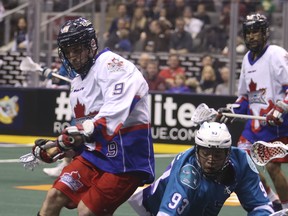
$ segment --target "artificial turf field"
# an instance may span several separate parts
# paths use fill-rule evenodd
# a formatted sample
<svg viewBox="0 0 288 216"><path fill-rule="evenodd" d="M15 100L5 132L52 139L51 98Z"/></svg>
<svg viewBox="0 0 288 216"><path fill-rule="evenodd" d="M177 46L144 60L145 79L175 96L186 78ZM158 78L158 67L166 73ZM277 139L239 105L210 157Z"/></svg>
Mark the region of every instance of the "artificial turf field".
<svg viewBox="0 0 288 216"><path fill-rule="evenodd" d="M41 170L45 167L54 167L56 164L42 164L35 169L34 171L26 170L18 162L18 157L31 151L31 147L27 147L24 145L15 145L11 144L3 145L0 144L0 216L36 216L48 189L51 185L54 179L44 174ZM236 196L232 193L232 197L226 202L219 215L222 216L238 216L247 215L240 205ZM166 166L172 159L172 155L156 154L156 176L158 177L164 171ZM130 206L126 202L113 214L116 216L136 216L136 214ZM70 216L77 215L76 210L69 210L65 209L61 212L61 216ZM284 173L288 173L287 165L283 165ZM271 182L269 178L267 178L268 182ZM265 173L266 177L267 173Z"/></svg>

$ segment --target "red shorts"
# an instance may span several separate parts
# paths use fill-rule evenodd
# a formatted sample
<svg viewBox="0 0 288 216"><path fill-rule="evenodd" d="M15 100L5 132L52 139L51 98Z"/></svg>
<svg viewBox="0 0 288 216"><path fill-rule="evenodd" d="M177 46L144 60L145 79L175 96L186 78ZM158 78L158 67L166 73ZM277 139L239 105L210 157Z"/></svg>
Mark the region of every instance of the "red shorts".
<svg viewBox="0 0 288 216"><path fill-rule="evenodd" d="M76 208L81 199L87 207L96 215L112 214L116 209L130 197L141 183L141 178L134 173L114 174L105 172L98 169L80 156L78 156L67 166L63 170L61 174L54 183L53 187L59 190L69 197L73 201L67 208Z"/></svg>
<svg viewBox="0 0 288 216"><path fill-rule="evenodd" d="M237 144L238 148L240 148L244 150L250 155L250 151L251 149L252 143L250 143L247 139L242 136L241 135ZM271 162L280 163L288 163L288 155L287 155L283 158L279 158L271 160ZM271 141L269 142L280 141L286 144L288 143L288 137L281 137L283 138L279 138Z"/></svg>

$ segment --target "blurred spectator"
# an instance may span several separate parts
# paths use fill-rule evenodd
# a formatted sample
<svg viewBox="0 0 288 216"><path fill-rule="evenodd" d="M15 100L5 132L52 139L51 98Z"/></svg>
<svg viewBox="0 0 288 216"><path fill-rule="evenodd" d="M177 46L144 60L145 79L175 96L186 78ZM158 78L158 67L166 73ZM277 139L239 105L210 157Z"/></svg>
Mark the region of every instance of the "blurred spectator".
<svg viewBox="0 0 288 216"><path fill-rule="evenodd" d="M202 28L204 24L200 19L193 17L193 13L191 9L191 7L187 6L184 9L183 13L183 17L185 22L184 30L190 33L193 40L193 46L195 41L195 39L198 35Z"/></svg>
<svg viewBox="0 0 288 216"><path fill-rule="evenodd" d="M144 77L147 77L147 66L149 61L152 60L153 60L150 54L148 53L143 52L139 57L137 62L137 66L138 70L142 73Z"/></svg>
<svg viewBox="0 0 288 216"><path fill-rule="evenodd" d="M159 74L159 76L164 78L166 83L168 87L170 87L174 85L174 80L176 75L179 74L185 75L185 70L184 68L180 66L180 61L178 55L174 54L170 54L167 61L167 67L161 70Z"/></svg>
<svg viewBox="0 0 288 216"><path fill-rule="evenodd" d="M190 89L186 84L186 78L184 74L176 74L174 78L174 82L172 86L171 86L165 91L168 93L191 93Z"/></svg>
<svg viewBox="0 0 288 216"><path fill-rule="evenodd" d="M134 45L134 51L156 52L168 52L169 48L168 46L170 38L170 36L164 32L158 20L153 20L149 25L149 30L146 34L146 32L142 32L140 38Z"/></svg>
<svg viewBox="0 0 288 216"><path fill-rule="evenodd" d="M109 47L111 50L118 51L131 51L132 49L132 45L129 39L129 32L126 27L126 20L122 18L119 18L117 24L117 31L113 32L110 34L109 35L105 42L105 47Z"/></svg>
<svg viewBox="0 0 288 216"><path fill-rule="evenodd" d="M214 57L210 54L204 54L201 59L201 63L200 70L201 72L205 66L210 66L214 69L216 76L217 83L221 83L222 81L221 76L218 69L220 66L220 64L217 58L212 58ZM196 77L198 80L199 81L201 80L201 76L203 75L198 76L200 77Z"/></svg>
<svg viewBox="0 0 288 216"><path fill-rule="evenodd" d="M169 51L170 53L177 54L186 54L192 51L193 49L193 45L192 38L189 32L188 32L184 30L185 22L183 18L177 18L176 21L176 25L175 32L171 34L170 38Z"/></svg>
<svg viewBox="0 0 288 216"><path fill-rule="evenodd" d="M3 29L4 29L4 22L2 17L5 12L5 9L3 4L1 0L0 1L0 28ZM4 44L4 31L1 31L0 36L0 46L3 46Z"/></svg>
<svg viewBox="0 0 288 216"><path fill-rule="evenodd" d="M147 31L148 25L148 21L144 13L144 8L140 7L136 7L138 8L135 8L133 16L131 20L130 29L130 39L133 44L140 39L140 34L145 31Z"/></svg>
<svg viewBox="0 0 288 216"><path fill-rule="evenodd" d="M221 53L221 52L227 44L228 36L229 35L222 25L218 26L209 26L206 28L204 30L201 34L201 38L202 38L201 42L200 51L205 52Z"/></svg>
<svg viewBox="0 0 288 216"><path fill-rule="evenodd" d="M69 1L71 0L53 0L53 11L58 12L64 11L68 9L69 7ZM79 1L78 2L79 4Z"/></svg>
<svg viewBox="0 0 288 216"><path fill-rule="evenodd" d="M115 50L118 51L131 52L132 50L132 44L129 38L129 31L126 29L121 29L123 30L119 30L119 35L118 33L119 38L119 42L115 45Z"/></svg>
<svg viewBox="0 0 288 216"><path fill-rule="evenodd" d="M199 81L194 77L191 77L185 80L187 81L185 82L186 86L188 86L190 88L190 92L193 93L201 93L201 90Z"/></svg>
<svg viewBox="0 0 288 216"><path fill-rule="evenodd" d="M117 18L116 16L112 21L110 26L109 29L108 33L104 33L106 34L103 36L107 38L109 34L113 34L112 33L117 31L118 29L118 20L120 19L124 19L125 21L125 28L128 29L130 28L130 24L131 18L128 14L127 11L127 7L125 3L119 3L117 6L116 10L117 10L116 14Z"/></svg>
<svg viewBox="0 0 288 216"><path fill-rule="evenodd" d="M275 11L276 7L275 2L272 0L261 0L261 5L263 13L268 19L270 22L272 19L272 13Z"/></svg>
<svg viewBox="0 0 288 216"><path fill-rule="evenodd" d="M216 78L215 71L212 66L207 65L206 67L205 65L201 72L201 78L200 82L201 92L207 94L211 94L215 93L215 89L217 84Z"/></svg>
<svg viewBox="0 0 288 216"><path fill-rule="evenodd" d="M18 20L17 24L17 28L14 34L14 42L13 46L11 50L14 51L29 51L31 44L29 41L28 36L27 27L27 22L25 18L26 17L20 17Z"/></svg>
<svg viewBox="0 0 288 216"><path fill-rule="evenodd" d="M247 50L242 36L238 35L236 39L236 53L239 54L245 54ZM222 54L228 56L229 54L229 44L227 44L222 51ZM229 41L228 39L227 43Z"/></svg>
<svg viewBox="0 0 288 216"><path fill-rule="evenodd" d="M158 62L153 60L151 61L149 61L147 65L147 72L145 76L144 77L146 80L148 84L150 92L151 91L165 91L166 89L166 83L163 77L160 77L159 74Z"/></svg>
<svg viewBox="0 0 288 216"><path fill-rule="evenodd" d="M148 13L146 14L149 21L154 20L155 20L159 19L161 12L162 9L165 9L166 12L166 10L165 3L161 0L155 0L157 1L151 0L153 1L146 1L149 9L148 8ZM166 15L165 16L166 18Z"/></svg>
<svg viewBox="0 0 288 216"><path fill-rule="evenodd" d="M194 17L200 19L204 24L205 25L209 25L211 22L210 17L207 12L206 9L206 7L204 3L199 3L197 6L197 10Z"/></svg>
<svg viewBox="0 0 288 216"><path fill-rule="evenodd" d="M120 29L115 32L111 34L111 35L108 39L105 44L105 46L110 48L112 50L116 51L131 52L132 50L132 44L129 38L129 31L126 29Z"/></svg>
<svg viewBox="0 0 288 216"><path fill-rule="evenodd" d="M5 9L6 10L10 10L16 8L19 4L19 0L1 0Z"/></svg>
<svg viewBox="0 0 288 216"><path fill-rule="evenodd" d="M172 26L176 26L176 24L175 19L176 19L183 16L183 12L186 5L186 4L185 0L174 0L173 2L172 0L167 9L167 17L169 21L174 25Z"/></svg>
<svg viewBox="0 0 288 216"><path fill-rule="evenodd" d="M19 5L19 1L17 0L0 0L0 30L1 28L0 35L0 46L6 45L4 43L4 31L5 27L4 23L3 14L8 10L14 9L15 8ZM16 26L17 24L18 19L18 15L19 14L15 13L11 15L11 23L10 21L11 27L12 27L9 35L12 37L16 29L14 28L13 30L13 26Z"/></svg>
<svg viewBox="0 0 288 216"><path fill-rule="evenodd" d="M224 1L222 4L222 8L220 16L220 24L226 27L227 26L229 26L230 22L230 3L224 3Z"/></svg>
<svg viewBox="0 0 288 216"><path fill-rule="evenodd" d="M215 90L215 94L220 95L227 95L231 94L229 92L229 86L230 74L230 70L227 66L223 66L225 67L220 68L220 73L223 83L221 83L217 85Z"/></svg>
<svg viewBox="0 0 288 216"><path fill-rule="evenodd" d="M171 29L172 31L173 25L167 18L167 9L163 7L163 8L160 9L159 13L159 17L158 19L160 23L160 25L162 28L164 33L167 34L167 33L170 34Z"/></svg>
<svg viewBox="0 0 288 216"><path fill-rule="evenodd" d="M151 2L144 0L131 0L129 1L125 1L127 10L127 14L129 17L133 17L133 16L135 12L135 8L142 8L144 12L145 17L149 17L150 9L152 7Z"/></svg>
<svg viewBox="0 0 288 216"><path fill-rule="evenodd" d="M190 5L191 5L193 11L196 11L199 4L205 4L205 8L206 6L207 11L214 12L215 12L215 6L214 4L215 0L188 0L189 4Z"/></svg>
<svg viewBox="0 0 288 216"><path fill-rule="evenodd" d="M224 27L225 29L229 29L228 28L230 24L230 18L231 4L231 0L224 0L222 4L223 5L222 10L220 16L220 22ZM235 0L238 1L238 19L239 23L243 23L242 22L247 14L247 7L245 3L241 0Z"/></svg>
<svg viewBox="0 0 288 216"><path fill-rule="evenodd" d="M197 51L198 47L199 47L202 40L199 36L198 38L200 32L202 31L204 24L200 19L193 17L193 13L191 9L191 7L187 6L184 9L183 16L185 23L184 30L190 33L193 40L193 50L196 51Z"/></svg>
<svg viewBox="0 0 288 216"><path fill-rule="evenodd" d="M195 18L197 18L203 22L203 25L200 32L198 33L196 41L193 40L194 51L199 52L207 51L207 46L206 46L208 42L209 41L205 40L209 38L209 34L211 27L211 23L210 14L209 16L206 10L205 5L204 3L199 3L197 7L197 10L195 14L194 15ZM215 22L214 20L213 22Z"/></svg>

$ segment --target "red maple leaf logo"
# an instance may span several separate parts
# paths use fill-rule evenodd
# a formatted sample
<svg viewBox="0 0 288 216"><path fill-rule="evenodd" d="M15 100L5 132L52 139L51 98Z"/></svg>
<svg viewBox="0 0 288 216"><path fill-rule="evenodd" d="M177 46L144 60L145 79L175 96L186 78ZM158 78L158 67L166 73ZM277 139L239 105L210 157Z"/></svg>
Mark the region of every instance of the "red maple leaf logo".
<svg viewBox="0 0 288 216"><path fill-rule="evenodd" d="M80 178L80 173L79 175L78 171L75 171L71 172L71 175L72 179L77 180L81 179Z"/></svg>
<svg viewBox="0 0 288 216"><path fill-rule="evenodd" d="M85 105L80 103L78 99L77 98L77 103L75 107L74 108L75 118L78 119L76 118L81 118L89 116L94 116L99 112L95 111L89 112L86 116L85 113L86 108Z"/></svg>
<svg viewBox="0 0 288 216"><path fill-rule="evenodd" d="M77 103L75 107L74 108L75 117L78 118L84 117L85 115L85 105L80 103L78 99L77 98Z"/></svg>
<svg viewBox="0 0 288 216"><path fill-rule="evenodd" d="M256 91L257 89L257 83L253 82L252 78L251 81L249 85L250 92Z"/></svg>

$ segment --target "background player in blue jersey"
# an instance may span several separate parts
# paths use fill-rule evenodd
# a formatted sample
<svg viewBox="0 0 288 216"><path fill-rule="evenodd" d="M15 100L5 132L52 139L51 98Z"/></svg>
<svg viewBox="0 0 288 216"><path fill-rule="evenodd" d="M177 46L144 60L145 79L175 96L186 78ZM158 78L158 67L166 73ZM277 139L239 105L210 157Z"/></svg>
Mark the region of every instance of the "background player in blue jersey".
<svg viewBox="0 0 288 216"><path fill-rule="evenodd" d="M159 179L155 182L146 188L135 193L129 198L129 203L139 215L144 216L148 215L167 216L189 216L193 215L202 216L209 216L218 215L224 203L229 197L232 192L236 193L242 206L247 212L249 216L267 216L274 212L271 206L265 190L260 180L257 169L247 153L236 147L231 146L231 136L225 124L214 122L204 122L196 133L195 140L195 147L177 155Z"/></svg>
<svg viewBox="0 0 288 216"><path fill-rule="evenodd" d="M254 120L248 120L238 142L237 146L249 152L253 143L260 140L268 142L280 141L284 143L288 143L288 114L288 52L280 46L269 44L269 24L267 18L263 15L258 13L254 13L247 16L243 23L243 35L245 43L249 51L245 55L242 62L241 72L239 80L238 91L238 98L231 109L221 109L220 111L259 116L266 116L266 121ZM275 210L279 210L282 204L282 208L288 208L288 180L281 169L281 163L288 163L288 156L282 158L273 160L266 165L267 170L282 203L277 205L278 198L267 184L265 178L260 174L262 182L267 192L268 196L273 203ZM226 119L222 117L219 121L226 122L230 119Z"/></svg>

